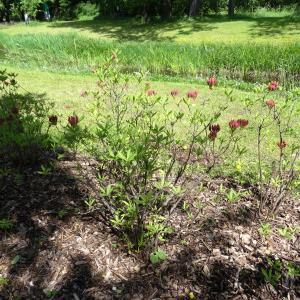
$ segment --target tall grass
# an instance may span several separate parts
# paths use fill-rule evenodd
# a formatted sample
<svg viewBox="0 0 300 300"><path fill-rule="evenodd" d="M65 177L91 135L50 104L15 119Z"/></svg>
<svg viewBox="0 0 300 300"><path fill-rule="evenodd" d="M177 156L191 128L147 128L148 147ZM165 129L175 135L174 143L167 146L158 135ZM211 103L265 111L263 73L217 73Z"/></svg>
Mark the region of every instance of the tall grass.
<svg viewBox="0 0 300 300"><path fill-rule="evenodd" d="M100 63L116 49L120 49L124 72L148 70L154 75L162 74L174 76L194 76L203 77L215 74L221 77L252 82L277 79L283 82L296 82L300 77L300 43L280 45L247 43L233 44L209 43L197 45L189 45L166 42L117 42L94 39L72 34L56 35L34 34L10 36L3 33L0 36L0 61L16 65L53 71L74 72L88 72L93 67Z"/></svg>

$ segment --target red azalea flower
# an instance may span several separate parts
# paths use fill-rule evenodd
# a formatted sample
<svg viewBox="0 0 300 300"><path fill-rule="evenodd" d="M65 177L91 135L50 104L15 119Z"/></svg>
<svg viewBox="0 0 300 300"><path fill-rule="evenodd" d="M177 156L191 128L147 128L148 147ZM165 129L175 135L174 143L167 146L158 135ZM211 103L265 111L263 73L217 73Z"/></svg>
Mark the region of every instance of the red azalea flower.
<svg viewBox="0 0 300 300"><path fill-rule="evenodd" d="M209 139L213 141L216 139L217 135L217 131L210 131L209 135L208 136Z"/></svg>
<svg viewBox="0 0 300 300"><path fill-rule="evenodd" d="M157 94L155 90L148 90L147 95L150 96L155 96Z"/></svg>
<svg viewBox="0 0 300 300"><path fill-rule="evenodd" d="M174 97L176 97L178 95L179 91L177 89L173 89L171 92L171 96Z"/></svg>
<svg viewBox="0 0 300 300"><path fill-rule="evenodd" d="M248 126L249 122L248 120L244 119L238 119L240 120L236 120L238 121L240 126L243 127L244 127Z"/></svg>
<svg viewBox="0 0 300 300"><path fill-rule="evenodd" d="M239 127L240 127L240 122L237 120L232 120L229 122L229 126L231 129L233 131Z"/></svg>
<svg viewBox="0 0 300 300"><path fill-rule="evenodd" d="M277 89L279 85L277 81L271 81L273 82L269 83L268 88L269 91L273 91Z"/></svg>
<svg viewBox="0 0 300 300"><path fill-rule="evenodd" d="M11 113L15 115L18 115L19 113L19 108L18 107L14 107L11 109Z"/></svg>
<svg viewBox="0 0 300 300"><path fill-rule="evenodd" d="M220 130L221 129L219 124L213 124L209 126L210 131L219 132Z"/></svg>
<svg viewBox="0 0 300 300"><path fill-rule="evenodd" d="M269 108L270 109L274 108L276 105L275 101L272 99L270 99L266 101L266 104Z"/></svg>
<svg viewBox="0 0 300 300"><path fill-rule="evenodd" d="M212 77L208 79L207 82L207 83L210 88L211 89L213 89L211 88L217 84L217 79L214 77Z"/></svg>
<svg viewBox="0 0 300 300"><path fill-rule="evenodd" d="M55 115L51 115L53 116L49 116L49 121L50 125L56 126L57 125L58 117Z"/></svg>
<svg viewBox="0 0 300 300"><path fill-rule="evenodd" d="M277 143L277 144L280 149L284 149L287 145L287 143L285 141L281 140L281 141Z"/></svg>
<svg viewBox="0 0 300 300"><path fill-rule="evenodd" d="M78 124L79 120L78 116L74 115L73 116L69 116L68 119L69 124L74 127L75 126Z"/></svg>
<svg viewBox="0 0 300 300"><path fill-rule="evenodd" d="M195 101L196 97L197 99L198 93L197 91L190 91L187 93L187 97L190 98L194 99Z"/></svg>

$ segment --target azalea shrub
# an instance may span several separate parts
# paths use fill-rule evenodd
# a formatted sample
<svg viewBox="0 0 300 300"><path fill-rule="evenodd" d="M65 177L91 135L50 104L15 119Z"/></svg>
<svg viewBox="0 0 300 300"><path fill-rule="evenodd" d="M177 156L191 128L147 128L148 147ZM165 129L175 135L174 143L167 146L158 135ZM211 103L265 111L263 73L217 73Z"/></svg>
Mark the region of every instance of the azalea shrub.
<svg viewBox="0 0 300 300"><path fill-rule="evenodd" d="M131 78L121 72L117 54L113 54L104 64L94 71L98 75L97 90L89 93L84 92L84 96L91 95L94 99L92 106L92 120L88 131L89 135L85 141L87 151L96 158L98 171L98 196L97 209L106 223L127 242L130 248L139 248L148 244L164 238L172 231L168 224L169 217L174 210L182 201L186 191L185 182L192 173L196 165L199 170L210 171L215 166L223 162L224 156L236 153L239 148L239 142L248 124L247 119L227 120L222 128L219 122L232 100L231 93L227 92L227 101L220 105L208 108L207 104L200 96L197 90L192 90L183 95L179 95L180 91L175 89L171 91L169 96L161 97L145 80L143 74L137 73ZM208 86L212 89L217 83L214 76L208 82Z"/></svg>
<svg viewBox="0 0 300 300"><path fill-rule="evenodd" d="M17 75L13 73L8 73L5 69L0 72L0 154L8 161L18 165L31 164L35 164L42 158L42 154L45 149L49 148L51 143L48 132L48 117L53 105L45 99L44 95L39 95L28 93L19 93L20 87L17 81Z"/></svg>
<svg viewBox="0 0 300 300"><path fill-rule="evenodd" d="M253 120L248 146L252 148L251 160L247 162L247 168L240 167L240 174L245 182L252 184L256 190L259 210L260 214L266 211L269 213L276 213L284 201L288 198L295 192L299 192L300 182L299 172L300 168L299 115L299 90L287 92L282 89L277 81L271 81L257 99L253 98L252 99L246 98L244 102L244 106L250 120Z"/></svg>

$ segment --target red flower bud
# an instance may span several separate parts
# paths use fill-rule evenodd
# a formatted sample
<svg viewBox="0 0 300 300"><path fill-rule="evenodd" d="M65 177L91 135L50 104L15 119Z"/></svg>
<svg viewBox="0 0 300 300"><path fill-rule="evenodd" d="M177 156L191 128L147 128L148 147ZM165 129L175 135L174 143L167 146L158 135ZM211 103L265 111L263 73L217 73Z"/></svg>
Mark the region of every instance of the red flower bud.
<svg viewBox="0 0 300 300"><path fill-rule="evenodd" d="M197 91L190 91L187 93L187 97L190 98L194 99L195 101L196 97L197 99L198 93Z"/></svg>
<svg viewBox="0 0 300 300"><path fill-rule="evenodd" d="M240 125L239 121L235 120L231 120L229 123L229 126L231 129L233 131L239 127L240 127Z"/></svg>
<svg viewBox="0 0 300 300"><path fill-rule="evenodd" d="M277 81L271 81L273 82L269 83L268 88L269 91L273 91L277 89L279 85Z"/></svg>
<svg viewBox="0 0 300 300"><path fill-rule="evenodd" d="M266 101L266 104L269 108L270 109L274 108L276 105L275 101L271 99L270 99Z"/></svg>
<svg viewBox="0 0 300 300"><path fill-rule="evenodd" d="M155 90L148 90L147 95L150 96L155 96L157 94Z"/></svg>
<svg viewBox="0 0 300 300"><path fill-rule="evenodd" d="M212 89L212 87L216 85L217 83L217 79L214 77L212 77L208 79L207 82L208 86Z"/></svg>
<svg viewBox="0 0 300 300"><path fill-rule="evenodd" d="M55 115L51 115L53 116L49 116L49 121L50 125L56 126L57 125L58 117Z"/></svg>
<svg viewBox="0 0 300 300"><path fill-rule="evenodd" d="M248 120L244 119L238 119L240 120L236 120L238 121L240 126L243 127L244 127L248 126L249 122Z"/></svg>
<svg viewBox="0 0 300 300"><path fill-rule="evenodd" d="M281 140L281 141L277 143L277 144L280 149L284 149L287 145L287 143L285 141Z"/></svg>
<svg viewBox="0 0 300 300"><path fill-rule="evenodd" d="M178 95L179 91L177 89L173 89L171 92L171 96L174 97L176 97Z"/></svg>
<svg viewBox="0 0 300 300"><path fill-rule="evenodd" d="M75 126L78 124L79 120L78 116L74 115L75 116L69 116L68 119L69 124L74 127Z"/></svg>
<svg viewBox="0 0 300 300"><path fill-rule="evenodd" d="M209 139L213 141L216 139L217 135L217 131L210 131L209 135L208 136Z"/></svg>
<svg viewBox="0 0 300 300"><path fill-rule="evenodd" d="M209 126L210 131L219 132L220 130L221 129L219 124L213 124Z"/></svg>

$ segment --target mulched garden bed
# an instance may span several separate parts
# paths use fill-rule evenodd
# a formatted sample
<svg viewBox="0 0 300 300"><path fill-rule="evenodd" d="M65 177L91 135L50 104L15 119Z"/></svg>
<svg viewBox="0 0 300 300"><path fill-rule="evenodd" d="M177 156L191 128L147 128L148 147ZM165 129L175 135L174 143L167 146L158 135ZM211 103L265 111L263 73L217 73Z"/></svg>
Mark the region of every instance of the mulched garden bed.
<svg viewBox="0 0 300 300"><path fill-rule="evenodd" d="M67 159L55 163L55 167L50 174L43 175L36 169L27 167L13 172L4 172L0 177L0 218L10 218L13 223L12 229L0 232L0 278L8 278L8 283L0 285L0 299L169 299L263 299L300 299L300 278L286 278L273 287L265 282L260 269L267 267L267 258L277 258L300 266L300 239L299 232L289 240L281 236L275 228L290 226L300 227L300 206L299 199L286 201L280 210L277 217L266 220L257 218L255 200L244 198L234 204L216 197L221 184L226 188L234 184L225 178L201 180L203 188L199 189L200 180L196 177L190 179L191 189L185 200L189 205L189 211L193 214L193 218L189 218L186 212L179 208L174 211L169 223L175 229L165 242L158 246L168 254L168 259L158 265L152 265L149 260L149 253L128 253L126 246L106 227L100 222L98 212L88 213L84 201L90 196L91 190L83 185L76 174L76 163L83 163L79 160ZM274 230L270 236L264 237L259 232L260 222L269 222ZM201 209L196 208L195 202L204 204ZM236 188L246 190L245 186ZM3 164L3 170L9 169Z"/></svg>

